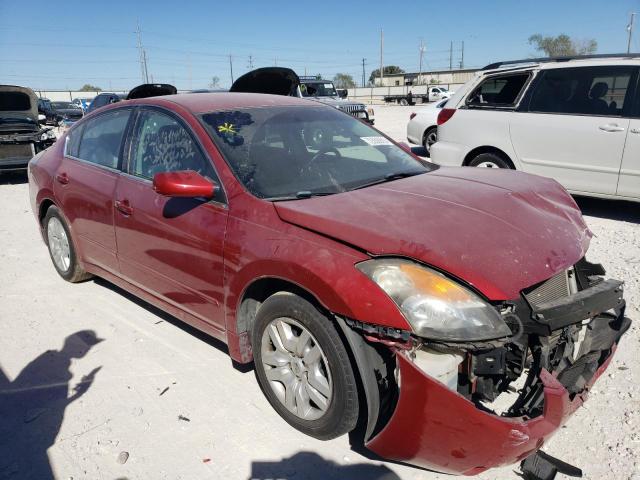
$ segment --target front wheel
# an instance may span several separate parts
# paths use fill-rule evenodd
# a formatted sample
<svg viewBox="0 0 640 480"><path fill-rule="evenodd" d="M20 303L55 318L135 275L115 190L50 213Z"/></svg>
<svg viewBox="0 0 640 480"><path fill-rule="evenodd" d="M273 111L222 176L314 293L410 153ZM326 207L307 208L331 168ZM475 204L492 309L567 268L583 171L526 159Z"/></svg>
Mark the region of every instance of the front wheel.
<svg viewBox="0 0 640 480"><path fill-rule="evenodd" d="M490 152L486 152L478 155L471 160L468 165L474 167L495 168L510 169L514 169L510 162L500 155L495 153Z"/></svg>
<svg viewBox="0 0 640 480"><path fill-rule="evenodd" d="M274 409L293 427L306 434L322 440L332 439L350 431L355 427L358 416L359 406L355 375L345 347L332 321L306 300L292 293L280 292L268 298L259 309L252 330L252 342L257 377L263 392Z"/></svg>

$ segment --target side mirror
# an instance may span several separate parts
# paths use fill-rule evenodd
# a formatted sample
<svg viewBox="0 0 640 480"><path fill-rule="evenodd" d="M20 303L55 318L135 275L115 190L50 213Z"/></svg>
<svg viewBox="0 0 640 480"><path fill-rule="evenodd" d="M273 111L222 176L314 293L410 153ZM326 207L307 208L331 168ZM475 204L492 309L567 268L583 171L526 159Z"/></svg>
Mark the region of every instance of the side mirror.
<svg viewBox="0 0 640 480"><path fill-rule="evenodd" d="M193 170L183 170L185 171L163 172L155 174L153 180L153 188L158 194L170 197L197 197L212 198L219 187L213 182L205 178Z"/></svg>
<svg viewBox="0 0 640 480"><path fill-rule="evenodd" d="M46 116L42 114L38 114L38 123L42 123L46 122Z"/></svg>
<svg viewBox="0 0 640 480"><path fill-rule="evenodd" d="M337 91L340 98L345 99L347 98L348 94L348 90L346 89L341 89Z"/></svg>

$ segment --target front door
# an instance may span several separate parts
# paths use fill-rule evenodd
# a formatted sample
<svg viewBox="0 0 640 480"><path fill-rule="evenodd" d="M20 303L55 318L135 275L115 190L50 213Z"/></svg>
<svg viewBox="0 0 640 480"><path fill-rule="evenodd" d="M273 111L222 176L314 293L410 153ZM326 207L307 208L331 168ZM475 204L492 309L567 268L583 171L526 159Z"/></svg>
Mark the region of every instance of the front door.
<svg viewBox="0 0 640 480"><path fill-rule="evenodd" d="M186 125L177 117L167 112L150 108L141 110L136 120L130 147L127 173L119 179L115 194L116 235L121 275L135 285L222 331L224 325L223 304L223 247L227 216L227 209L223 192L220 188L213 201L200 198L169 198L161 196L153 190L152 181L154 174L167 171L194 170L220 185L211 163Z"/></svg>
<svg viewBox="0 0 640 480"><path fill-rule="evenodd" d="M528 107L511 116L510 133L514 149L525 171L553 178L571 191L588 193L615 194L625 141L629 125L628 111L631 106L629 99L636 74L636 66L599 66L595 67L563 68L542 70L533 85Z"/></svg>
<svg viewBox="0 0 640 480"><path fill-rule="evenodd" d="M54 176L54 192L70 225L71 231L83 261L114 273L118 271L114 225L113 197L118 179L121 154L121 144L131 113L131 109L119 109L101 114L71 130L66 141L64 156Z"/></svg>

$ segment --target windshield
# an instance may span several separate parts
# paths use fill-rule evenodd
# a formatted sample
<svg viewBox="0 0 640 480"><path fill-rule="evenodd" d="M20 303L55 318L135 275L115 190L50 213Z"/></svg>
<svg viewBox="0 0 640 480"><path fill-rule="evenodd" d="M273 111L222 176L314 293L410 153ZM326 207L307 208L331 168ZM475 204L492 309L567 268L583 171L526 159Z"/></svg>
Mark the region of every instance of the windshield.
<svg viewBox="0 0 640 480"><path fill-rule="evenodd" d="M51 102L52 107L55 109L75 109L79 108L75 104L67 102Z"/></svg>
<svg viewBox="0 0 640 480"><path fill-rule="evenodd" d="M334 97L338 95L334 86L331 82L319 82L317 83L304 83L300 84L300 89L304 97L319 96L330 96Z"/></svg>
<svg viewBox="0 0 640 480"><path fill-rule="evenodd" d="M424 173L433 169L420 162L373 129L350 116L330 107L300 106L251 108L202 114L202 119L211 136L237 177L251 193L260 198L275 200L281 200L339 193L398 178Z"/></svg>
<svg viewBox="0 0 640 480"><path fill-rule="evenodd" d="M10 91L6 92L0 92L0 111L31 111L31 101L30 97L26 94L21 92L15 92Z"/></svg>

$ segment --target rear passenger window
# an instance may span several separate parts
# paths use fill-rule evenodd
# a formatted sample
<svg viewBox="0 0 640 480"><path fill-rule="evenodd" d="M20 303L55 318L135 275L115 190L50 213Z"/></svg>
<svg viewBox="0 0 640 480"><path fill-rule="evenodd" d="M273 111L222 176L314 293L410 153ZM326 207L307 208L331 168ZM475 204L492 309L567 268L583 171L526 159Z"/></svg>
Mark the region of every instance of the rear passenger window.
<svg viewBox="0 0 640 480"><path fill-rule="evenodd" d="M82 130L82 126L78 126L70 130L67 135L66 143L65 156L78 157L78 154Z"/></svg>
<svg viewBox="0 0 640 480"><path fill-rule="evenodd" d="M83 130L78 153L78 158L93 163L111 168L117 168L118 166L120 147L130 114L132 110L126 109L121 109L100 115L86 123Z"/></svg>
<svg viewBox="0 0 640 480"><path fill-rule="evenodd" d="M466 102L467 106L474 107L514 107L529 77L529 72L522 73L494 76L486 79L470 94Z"/></svg>
<svg viewBox="0 0 640 480"><path fill-rule="evenodd" d="M530 102L529 111L543 113L555 113L585 115L621 116L628 90L634 71L634 67L608 67L589 67L545 70L541 72Z"/></svg>

